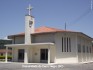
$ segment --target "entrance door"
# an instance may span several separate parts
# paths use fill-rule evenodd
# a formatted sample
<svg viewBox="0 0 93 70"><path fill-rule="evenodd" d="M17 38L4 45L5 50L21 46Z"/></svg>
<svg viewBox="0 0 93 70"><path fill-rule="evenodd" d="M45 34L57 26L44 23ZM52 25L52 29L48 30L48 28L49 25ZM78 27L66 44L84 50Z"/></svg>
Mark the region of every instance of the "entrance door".
<svg viewBox="0 0 93 70"><path fill-rule="evenodd" d="M48 49L41 49L40 52L40 62L47 63L48 61Z"/></svg>
<svg viewBox="0 0 93 70"><path fill-rule="evenodd" d="M18 52L18 60L19 62L23 62L24 60L24 49L19 49Z"/></svg>

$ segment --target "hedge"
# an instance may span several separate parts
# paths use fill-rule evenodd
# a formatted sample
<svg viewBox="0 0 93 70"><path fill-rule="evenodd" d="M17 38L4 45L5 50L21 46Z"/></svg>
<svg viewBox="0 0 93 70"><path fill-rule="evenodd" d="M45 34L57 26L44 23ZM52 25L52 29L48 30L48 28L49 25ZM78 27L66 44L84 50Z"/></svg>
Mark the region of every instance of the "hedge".
<svg viewBox="0 0 93 70"><path fill-rule="evenodd" d="M0 59L5 59L5 56L0 56ZM8 59L12 59L12 56L8 56Z"/></svg>

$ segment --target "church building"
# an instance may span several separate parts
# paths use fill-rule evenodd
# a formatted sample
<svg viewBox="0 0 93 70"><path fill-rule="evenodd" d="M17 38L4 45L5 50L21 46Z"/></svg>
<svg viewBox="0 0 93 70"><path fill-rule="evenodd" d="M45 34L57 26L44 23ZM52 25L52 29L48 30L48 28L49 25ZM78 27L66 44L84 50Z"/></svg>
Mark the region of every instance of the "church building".
<svg viewBox="0 0 93 70"><path fill-rule="evenodd" d="M81 32L77 32L73 31L65 30L54 28L44 26L37 28L33 27L35 26L35 22L34 17L30 13L32 9L32 8L29 4L29 8L26 8L29 10L29 14L25 16L25 31L26 32L22 33L11 35L8 36L8 39L12 39L12 44L10 44L6 45L6 55L5 53L6 57L5 60L7 63L7 55L8 55L7 51L9 47L12 48L12 62L16 62L33 63L70 63L89 62L93 61L93 50L92 43L93 39L85 34Z"/></svg>

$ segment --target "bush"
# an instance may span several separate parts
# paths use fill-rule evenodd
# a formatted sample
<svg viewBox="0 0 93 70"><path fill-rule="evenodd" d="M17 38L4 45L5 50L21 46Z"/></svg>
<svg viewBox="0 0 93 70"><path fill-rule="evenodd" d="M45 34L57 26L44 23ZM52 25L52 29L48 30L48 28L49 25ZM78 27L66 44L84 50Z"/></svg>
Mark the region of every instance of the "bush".
<svg viewBox="0 0 93 70"><path fill-rule="evenodd" d="M12 59L12 56L8 56L8 59Z"/></svg>
<svg viewBox="0 0 93 70"><path fill-rule="evenodd" d="M0 56L0 59L5 59L5 56Z"/></svg>
<svg viewBox="0 0 93 70"><path fill-rule="evenodd" d="M0 59L5 59L5 56L0 56ZM8 59L12 59L12 56L8 56Z"/></svg>

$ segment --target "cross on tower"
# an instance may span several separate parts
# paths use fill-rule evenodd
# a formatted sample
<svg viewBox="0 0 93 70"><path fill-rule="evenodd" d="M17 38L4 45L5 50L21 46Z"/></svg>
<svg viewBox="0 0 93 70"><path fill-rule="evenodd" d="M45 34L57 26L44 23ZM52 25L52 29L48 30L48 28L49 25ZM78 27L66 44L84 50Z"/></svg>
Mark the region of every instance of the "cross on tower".
<svg viewBox="0 0 93 70"><path fill-rule="evenodd" d="M31 11L33 7L30 6L30 3L29 6L27 9L29 11L29 15L31 15Z"/></svg>

